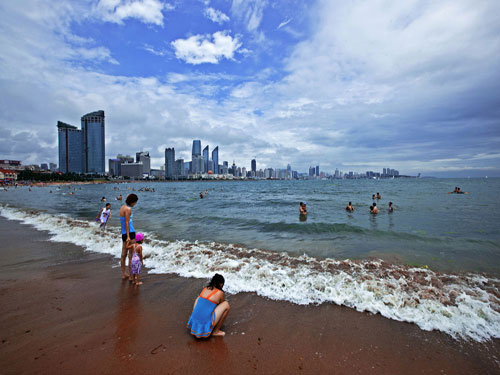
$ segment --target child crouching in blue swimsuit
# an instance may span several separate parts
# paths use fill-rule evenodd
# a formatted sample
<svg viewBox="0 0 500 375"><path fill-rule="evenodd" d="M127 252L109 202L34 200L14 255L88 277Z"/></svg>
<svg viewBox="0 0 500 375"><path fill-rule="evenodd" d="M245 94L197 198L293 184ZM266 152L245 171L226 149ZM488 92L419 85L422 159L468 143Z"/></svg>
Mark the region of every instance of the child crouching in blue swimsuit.
<svg viewBox="0 0 500 375"><path fill-rule="evenodd" d="M128 240L126 246L127 250L133 250L129 252L130 256L129 260L130 268L130 274L131 278L130 281L136 285L144 284L140 280L140 272L143 265L142 244L145 236L141 233L137 233L134 240Z"/></svg>
<svg viewBox="0 0 500 375"><path fill-rule="evenodd" d="M223 323L226 318L230 308L229 303L225 301L223 289L225 281L223 276L219 274L215 274L208 285L202 291L195 301L192 313L187 324L191 334L197 338L206 338L210 336L224 336L226 333L220 330Z"/></svg>

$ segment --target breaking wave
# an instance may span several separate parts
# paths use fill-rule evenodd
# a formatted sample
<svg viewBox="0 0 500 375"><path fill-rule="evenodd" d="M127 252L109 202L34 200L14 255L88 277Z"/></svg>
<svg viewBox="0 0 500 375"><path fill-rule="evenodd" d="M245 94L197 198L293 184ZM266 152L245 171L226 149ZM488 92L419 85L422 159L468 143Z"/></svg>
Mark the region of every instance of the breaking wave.
<svg viewBox="0 0 500 375"><path fill-rule="evenodd" d="M160 240L150 233L144 247L145 263L152 273L174 273L184 277L209 278L216 272L223 273L226 279L225 289L230 293L251 292L275 300L284 300L303 305L312 304L333 303L372 313L379 313L386 318L418 324L422 330L439 330L454 337L482 341L500 337L500 280L478 274L444 274L427 269L393 264L378 260L349 260L319 259L305 255L295 257L288 254L224 244ZM111 254L118 258L122 252L118 228L110 228L104 233L98 231L95 224L87 221L35 211L28 211L0 205L0 214L8 219L18 220L50 233L52 241L73 243L93 252Z"/></svg>

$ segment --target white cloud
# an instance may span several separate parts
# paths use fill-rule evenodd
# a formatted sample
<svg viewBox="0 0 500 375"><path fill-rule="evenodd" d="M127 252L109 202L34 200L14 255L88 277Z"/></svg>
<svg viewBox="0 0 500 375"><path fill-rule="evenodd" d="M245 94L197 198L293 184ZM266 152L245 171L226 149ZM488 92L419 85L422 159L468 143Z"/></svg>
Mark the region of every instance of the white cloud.
<svg viewBox="0 0 500 375"><path fill-rule="evenodd" d="M264 10L267 5L267 0L233 0L231 10L232 14L242 21L246 24L247 30L252 32L257 30L262 20L264 14Z"/></svg>
<svg viewBox="0 0 500 375"><path fill-rule="evenodd" d="M175 8L171 5L160 0L100 0L97 5L95 11L95 15L106 21L115 23L122 24L124 19L131 18L135 18L147 24L154 24L159 26L163 26L163 11L168 11Z"/></svg>
<svg viewBox="0 0 500 375"><path fill-rule="evenodd" d="M217 23L221 24L230 20L228 16L222 12L213 8L210 7L205 9L204 14L207 18L216 23Z"/></svg>
<svg viewBox="0 0 500 375"><path fill-rule="evenodd" d="M291 18L285 21L281 22L277 28L277 30L278 30L290 23L292 20Z"/></svg>
<svg viewBox="0 0 500 375"><path fill-rule="evenodd" d="M177 39L171 43L175 50L175 54L177 58L194 65L205 63L217 64L222 59L233 59L234 54L242 44L238 39L238 37L233 37L226 32L217 31L212 35L195 35L185 39Z"/></svg>
<svg viewBox="0 0 500 375"><path fill-rule="evenodd" d="M146 43L143 47L143 49L157 56L165 56L169 54L169 51L164 49L162 50L158 50L154 48L154 47L147 44Z"/></svg>

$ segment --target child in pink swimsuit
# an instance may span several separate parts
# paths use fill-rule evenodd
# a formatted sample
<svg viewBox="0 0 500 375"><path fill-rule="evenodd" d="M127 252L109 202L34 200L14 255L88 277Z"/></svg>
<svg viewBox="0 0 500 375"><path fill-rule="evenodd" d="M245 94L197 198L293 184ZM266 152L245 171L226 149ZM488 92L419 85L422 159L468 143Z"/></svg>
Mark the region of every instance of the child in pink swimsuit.
<svg viewBox="0 0 500 375"><path fill-rule="evenodd" d="M136 285L141 285L142 283L140 280L140 274L141 266L143 266L142 244L144 240L144 235L141 233L137 233L134 240L128 241L126 245L127 249L132 249L132 252L129 252L130 255L129 262L131 266L131 272L132 282Z"/></svg>

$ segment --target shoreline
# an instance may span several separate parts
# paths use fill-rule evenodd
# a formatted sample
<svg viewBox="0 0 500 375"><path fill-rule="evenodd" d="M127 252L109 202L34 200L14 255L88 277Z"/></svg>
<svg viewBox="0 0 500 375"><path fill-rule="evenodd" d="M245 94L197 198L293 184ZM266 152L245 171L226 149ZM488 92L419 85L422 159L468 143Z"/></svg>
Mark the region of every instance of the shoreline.
<svg viewBox="0 0 500 375"><path fill-rule="evenodd" d="M496 339L485 343L456 340L443 333L423 331L414 324L405 323L331 304L299 306L288 302L269 300L248 292L228 296L231 310L224 326L226 337L195 340L185 328L193 302L206 280L186 278L169 274L151 274L145 269L142 278L145 283L138 288L121 282L117 259L112 256L86 252L74 244L49 242L47 233L1 217L0 223L4 229L0 235L2 246L2 270L0 292L5 302L0 308L0 328L2 343L0 347L0 362L6 374L51 372L72 373L86 373L93 371L112 374L149 371L154 373L191 374L202 372L303 374L332 373L341 374L362 373L379 374L398 373L499 374L500 340Z"/></svg>

